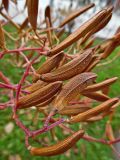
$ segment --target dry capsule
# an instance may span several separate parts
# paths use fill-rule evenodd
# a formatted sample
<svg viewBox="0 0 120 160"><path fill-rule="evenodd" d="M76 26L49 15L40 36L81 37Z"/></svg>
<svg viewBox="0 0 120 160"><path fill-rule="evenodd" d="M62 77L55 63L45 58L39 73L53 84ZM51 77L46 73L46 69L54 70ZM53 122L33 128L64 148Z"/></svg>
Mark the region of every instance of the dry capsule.
<svg viewBox="0 0 120 160"><path fill-rule="evenodd" d="M20 109L25 108L32 107L30 106L38 105L38 104L43 102L55 95L61 88L62 86L62 82L60 81L56 81L58 82L51 83L44 87L32 93L22 97L19 99L18 106Z"/></svg>
<svg viewBox="0 0 120 160"><path fill-rule="evenodd" d="M68 17L64 19L62 23L61 23L59 27L63 27L64 25L68 23L72 20L77 17L91 8L95 6L92 2L91 4L86 5L86 6L79 9L71 14L67 16Z"/></svg>
<svg viewBox="0 0 120 160"><path fill-rule="evenodd" d="M110 99L104 102L96 107L89 110L83 113L77 114L79 115L74 116L69 120L70 119L66 120L71 123L82 122L82 121L86 121L86 119L90 119L90 118L95 116L96 115L100 114L101 112L105 112L104 111L109 109L110 108L119 101L119 98L113 98L111 99Z"/></svg>
<svg viewBox="0 0 120 160"><path fill-rule="evenodd" d="M102 93L96 92L89 92L85 93L87 92L82 92L81 94L87 97L97 101L103 102L109 99L110 99L110 97Z"/></svg>
<svg viewBox="0 0 120 160"><path fill-rule="evenodd" d="M64 54L65 53L61 52L57 54L52 57L47 59L36 71L37 74L41 74L48 73L49 72L59 64L62 59L64 55ZM40 77L34 76L33 78L33 82L36 82L39 78Z"/></svg>
<svg viewBox="0 0 120 160"><path fill-rule="evenodd" d="M92 59L93 51L92 49L89 49L87 50L82 54L76 58L72 60L66 64L62 66L54 71L50 73L42 74L40 78L42 80L47 82L51 82L59 80L66 80L73 77L74 76L81 73L84 69L88 66Z"/></svg>
<svg viewBox="0 0 120 160"><path fill-rule="evenodd" d="M49 83L44 82L40 80L39 80L35 83L34 83L30 86L25 88L25 90L32 93L33 92L42 88L48 84Z"/></svg>
<svg viewBox="0 0 120 160"><path fill-rule="evenodd" d="M80 130L74 133L73 134L62 141L58 142L57 144L46 147L40 148L35 147L31 147L30 152L32 155L45 156L52 156L61 154L65 152L71 148L73 146L74 146L77 141L84 135L84 131L82 130Z"/></svg>
<svg viewBox="0 0 120 160"><path fill-rule="evenodd" d="M89 72L85 72L87 73L82 73L74 77L68 82L64 85L61 91L56 98L53 105L54 106L56 110L60 111L61 110L66 106L70 103L69 102L75 99L76 99L85 88L94 82L97 76L95 73Z"/></svg>
<svg viewBox="0 0 120 160"><path fill-rule="evenodd" d="M79 39L86 35L89 31L93 29L93 26L97 25L99 22L103 20L103 18L107 15L107 11L108 10L104 9L99 12L89 20L81 26L75 31L64 40L58 45L54 48L51 50L50 50L49 54L52 55L53 55L63 50L75 42Z"/></svg>
<svg viewBox="0 0 120 160"><path fill-rule="evenodd" d="M36 30L37 22L38 8L39 0L28 0L27 2L28 14L28 18L30 23L34 30Z"/></svg>
<svg viewBox="0 0 120 160"><path fill-rule="evenodd" d="M87 93L88 92L92 92L100 90L107 86L108 86L114 83L114 81L115 83L118 78L117 77L113 77L113 78L108 79L96 84L94 84L92 85L87 87L87 88L83 91Z"/></svg>

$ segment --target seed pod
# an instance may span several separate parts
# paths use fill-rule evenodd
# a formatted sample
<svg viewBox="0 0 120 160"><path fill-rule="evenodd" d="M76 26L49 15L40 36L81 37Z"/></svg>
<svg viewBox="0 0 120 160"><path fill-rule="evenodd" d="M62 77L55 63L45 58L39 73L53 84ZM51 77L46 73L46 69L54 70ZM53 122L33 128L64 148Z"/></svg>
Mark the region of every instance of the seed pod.
<svg viewBox="0 0 120 160"><path fill-rule="evenodd" d="M86 122L90 123L91 122L95 122L100 120L103 119L103 116L99 115L97 116L96 116L86 120Z"/></svg>
<svg viewBox="0 0 120 160"><path fill-rule="evenodd" d="M45 19L47 17L48 18L50 23L50 27L52 27L52 22L51 18L52 20L51 15L51 10L50 6L47 6L45 10Z"/></svg>
<svg viewBox="0 0 120 160"><path fill-rule="evenodd" d="M109 97L108 96L101 93L95 92L89 92L85 93L87 92L82 92L81 94L87 97L97 101L103 102L109 99L111 98Z"/></svg>
<svg viewBox="0 0 120 160"><path fill-rule="evenodd" d="M106 26L110 20L112 16L112 13L110 13L110 14L103 18L103 20L99 23L97 24L99 25L94 26L92 30L86 34L84 38L83 39L81 44L85 43L85 41L87 41L91 35L95 34L97 32Z"/></svg>
<svg viewBox="0 0 120 160"><path fill-rule="evenodd" d="M0 22L0 48L3 48L1 49L6 50L6 47L4 34L1 24Z"/></svg>
<svg viewBox="0 0 120 160"><path fill-rule="evenodd" d="M57 66L62 59L64 55L64 54L65 53L61 52L48 59L37 69L36 73L41 74L47 73L51 71L52 69L56 67L56 64ZM33 78L33 82L36 82L39 78L40 77L34 76Z"/></svg>
<svg viewBox="0 0 120 160"><path fill-rule="evenodd" d="M62 110L59 112L59 114L64 115L71 116L76 115L83 112L88 111L86 110L90 109L90 107L86 107L84 104L84 108L82 105L82 108L80 104L76 104L76 105L67 106Z"/></svg>
<svg viewBox="0 0 120 160"><path fill-rule="evenodd" d="M93 73L89 72L90 73L85 72L87 73L83 73L78 75L71 79L70 80L62 89L58 96L56 98L53 106L59 111L63 109L65 106L69 105L69 102L73 100L80 95L80 94L88 85L92 84L95 79L96 79L97 75Z"/></svg>
<svg viewBox="0 0 120 160"><path fill-rule="evenodd" d="M49 45L52 49L52 33L50 29L49 30L50 26L50 22L48 18L47 16L45 20L46 20L46 28L48 28L47 36L48 38Z"/></svg>
<svg viewBox="0 0 120 160"><path fill-rule="evenodd" d="M8 12L9 4L9 0L2 0L2 4L3 4L6 11Z"/></svg>
<svg viewBox="0 0 120 160"><path fill-rule="evenodd" d="M34 30L36 30L37 23L37 19L38 11L39 0L29 0L27 1L28 13L28 18L31 25Z"/></svg>
<svg viewBox="0 0 120 160"><path fill-rule="evenodd" d="M21 25L20 28L19 32L20 32L25 28L27 27L28 23L28 17L26 18L25 19Z"/></svg>
<svg viewBox="0 0 120 160"><path fill-rule="evenodd" d="M92 63L91 62L85 70L85 72L90 72L100 61L100 59L95 59Z"/></svg>
<svg viewBox="0 0 120 160"><path fill-rule="evenodd" d="M90 49L86 51L78 57L76 58L64 65L54 71L50 73L44 74L41 75L40 79L47 82L51 82L59 80L66 80L73 77L74 76L81 73L89 64L92 59L92 57L93 51Z"/></svg>
<svg viewBox="0 0 120 160"><path fill-rule="evenodd" d="M105 109L107 111L109 109L120 100L117 98L113 98L111 99L110 99L104 102L96 107L89 110L83 113L77 114L79 115L74 116L69 120L67 120L67 122L71 123L82 122L87 120L85 119L90 119L90 118L95 116L103 112L105 112Z"/></svg>
<svg viewBox="0 0 120 160"><path fill-rule="evenodd" d="M73 134L62 141L58 142L57 144L46 147L41 148L33 147L30 148L30 152L32 155L45 156L53 156L61 154L65 152L70 149L73 145L75 145L76 142L84 135L84 131L82 130L80 130L74 133Z"/></svg>
<svg viewBox="0 0 120 160"><path fill-rule="evenodd" d="M27 90L25 91L31 92L31 93L36 91L42 88L48 84L48 83L38 80L36 83L34 83L30 86L24 89Z"/></svg>
<svg viewBox="0 0 120 160"><path fill-rule="evenodd" d="M95 37L94 37L90 39L89 42L85 45L84 50L90 48L93 44L95 40Z"/></svg>
<svg viewBox="0 0 120 160"><path fill-rule="evenodd" d="M38 108L40 108L44 107L52 102L55 97L56 96L53 96L51 97L42 103L41 103L35 106Z"/></svg>
<svg viewBox="0 0 120 160"><path fill-rule="evenodd" d="M83 7L79 9L67 16L68 17L64 19L62 23L61 23L59 27L63 27L63 26L71 21L85 12L96 5L92 4L94 3L90 4L89 4L84 7Z"/></svg>
<svg viewBox="0 0 120 160"><path fill-rule="evenodd" d="M109 44L109 45L105 50L103 54L101 54L101 58L104 59L108 57L113 51L117 46L117 43L116 42L112 42L110 43Z"/></svg>
<svg viewBox="0 0 120 160"><path fill-rule="evenodd" d="M108 121L106 125L106 136L110 139L108 140L114 141L115 139L113 132L112 126L111 125L109 121Z"/></svg>
<svg viewBox="0 0 120 160"><path fill-rule="evenodd" d="M119 78L115 77L113 78L111 78L103 81L99 83L95 84L92 85L87 87L87 88L83 91L87 93L88 92L94 92L100 90L105 88L103 87L109 86L115 82L117 82L115 81Z"/></svg>
<svg viewBox="0 0 120 160"><path fill-rule="evenodd" d="M51 83L44 87L28 95L24 96L20 98L18 103L18 107L22 109L22 108L26 108L37 105L45 101L55 95L60 89L62 85L62 82L58 81L58 82Z"/></svg>
<svg viewBox="0 0 120 160"><path fill-rule="evenodd" d="M63 50L68 47L79 39L86 35L89 31L93 29L93 26L97 25L107 14L107 10L103 9L105 10L102 10L99 12L89 20L80 27L70 35L58 45L49 52L50 56L55 54Z"/></svg>

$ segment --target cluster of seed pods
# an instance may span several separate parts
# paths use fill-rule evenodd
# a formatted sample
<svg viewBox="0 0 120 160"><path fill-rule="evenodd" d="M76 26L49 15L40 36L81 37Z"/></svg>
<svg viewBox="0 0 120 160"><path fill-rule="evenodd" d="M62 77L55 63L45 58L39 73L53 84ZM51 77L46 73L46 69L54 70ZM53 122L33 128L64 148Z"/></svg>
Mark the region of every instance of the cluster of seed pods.
<svg viewBox="0 0 120 160"><path fill-rule="evenodd" d="M110 117L109 123L115 110L119 105L120 101L119 98L109 98L108 91L111 85L117 81L117 77L110 78L98 83L96 83L97 74L92 72L92 70L96 65L100 64L101 60L108 57L116 47L120 45L120 30L118 29L112 38L105 41L99 45L93 46L95 40L92 36L107 25L112 16L113 7L109 6L101 10L72 33L63 39L63 35L65 32L64 26L74 19L93 7L94 7L94 4L90 4L70 14L57 28L58 32L53 26L53 20L51 14L51 10L49 6L45 9L45 17L46 29L41 30L37 29L38 0L29 0L26 4L28 11L28 17L20 27L13 23L12 19L9 19L12 24L16 26L20 33L20 37L25 38L25 42L29 39L31 39L40 47L36 48L21 48L13 50L6 49L4 35L7 34L1 27L0 30L1 37L0 42L0 47L4 50L0 52L0 58L2 59L5 54L18 53L25 59L21 62L21 66L26 69L20 81L16 87L12 85L6 77L1 72L1 78L5 83L0 83L0 88L6 88L15 92L16 92L16 96L6 105L12 107L13 113L13 118L18 126L26 133L26 145L32 155L47 156L52 156L61 154L69 149L73 146L81 139L92 141L97 141L109 145L117 142L120 140L111 139L111 135L112 129L110 123L107 124L107 134L110 141L104 141L95 139L86 135L86 131L81 128L79 131L74 131L70 129L70 125L78 123L81 124L99 121L106 116ZM30 137L32 138L49 130L54 131L55 126L58 126L71 133L68 137L56 143L56 144L45 147L34 147L27 141ZM27 110L37 109L36 110L37 115L43 113L44 117L40 123L44 124L43 128L35 131L32 131L24 126L23 124L18 118L17 112L20 110ZM35 70L32 65L40 62L39 57L42 55L46 56L46 61ZM24 85L27 76L28 76L31 70L32 74L32 82L27 86ZM25 29L29 21L32 27L26 30ZM24 53L24 51L32 51L27 57ZM38 51L38 56L34 58L34 51ZM33 29L35 35L31 36L30 34ZM0 105L1 109L6 108L3 104ZM53 134L55 132L51 132L53 137L58 136ZM53 115L58 115L58 118L54 118ZM13 38L8 34L8 37L13 40ZM94 106L95 101L98 105ZM0 11L4 17L6 16ZM10 17L6 17L7 20Z"/></svg>

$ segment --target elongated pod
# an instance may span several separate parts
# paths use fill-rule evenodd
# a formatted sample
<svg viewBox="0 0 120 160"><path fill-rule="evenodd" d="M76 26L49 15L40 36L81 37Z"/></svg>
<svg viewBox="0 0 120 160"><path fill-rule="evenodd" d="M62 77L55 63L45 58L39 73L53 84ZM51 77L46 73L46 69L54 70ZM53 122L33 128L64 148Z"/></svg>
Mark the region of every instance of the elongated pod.
<svg viewBox="0 0 120 160"><path fill-rule="evenodd" d="M110 99L104 102L96 107L89 110L83 113L77 114L79 115L74 116L69 120L67 120L68 122L73 123L79 122L86 121L86 119L90 119L90 118L95 116L98 115L106 110L107 111L109 109L115 104L119 101L119 98L114 98Z"/></svg>
<svg viewBox="0 0 120 160"><path fill-rule="evenodd" d="M82 130L80 130L74 133L73 134L62 141L58 142L57 144L46 147L40 148L35 147L31 147L30 152L32 155L43 156L53 156L61 154L65 152L71 148L73 146L74 146L79 139L82 138L83 134L84 136L84 131Z"/></svg>
<svg viewBox="0 0 120 160"><path fill-rule="evenodd" d="M80 105L74 105L65 107L63 110L59 111L59 114L64 115L71 116L76 115L80 113L84 112L90 109L90 107L85 107L87 106L82 107L84 106L80 107L82 105L78 104Z"/></svg>
<svg viewBox="0 0 120 160"><path fill-rule="evenodd" d="M63 27L63 26L71 21L77 17L91 8L95 6L94 5L93 3L91 4L89 4L84 7L81 8L75 11L69 15L68 14L67 18L64 19L61 23L59 27Z"/></svg>
<svg viewBox="0 0 120 160"><path fill-rule="evenodd" d="M64 54L65 53L61 52L57 54L52 57L47 59L36 71L36 73L40 74L44 74L49 72L59 64L62 59L64 55ZM36 82L39 78L40 77L34 76L33 78L33 82Z"/></svg>
<svg viewBox="0 0 120 160"><path fill-rule="evenodd" d="M44 102L45 101L56 94L60 89L62 85L62 82L58 81L57 82L51 83L44 87L32 93L22 97L19 99L18 106L20 108L27 108L32 106L37 105L40 103Z"/></svg>
<svg viewBox="0 0 120 160"><path fill-rule="evenodd" d="M25 89L25 90L32 93L32 92L36 92L35 91L40 89L47 85L49 83L44 82L40 80L39 80L35 83L34 83L30 86L26 88Z"/></svg>
<svg viewBox="0 0 120 160"><path fill-rule="evenodd" d="M38 105L35 106L38 108L42 108L51 103L52 101L55 97L56 96L51 96L50 98L43 102L38 104Z"/></svg>
<svg viewBox="0 0 120 160"><path fill-rule="evenodd" d="M117 82L115 81L119 78L115 77L108 79L103 81L96 84L94 84L90 86L89 86L83 91L87 93L88 92L92 92L97 91L103 89L105 88L103 87L109 86L115 82Z"/></svg>
<svg viewBox="0 0 120 160"><path fill-rule="evenodd" d="M28 16L28 18L30 23L34 30L36 30L37 23L37 19L38 11L39 0L27 0Z"/></svg>
<svg viewBox="0 0 120 160"><path fill-rule="evenodd" d="M105 17L100 23L97 24L99 25L94 26L92 30L86 34L82 41L82 44L88 40L90 36L94 34L106 26L110 20L112 16L112 13L111 13Z"/></svg>
<svg viewBox="0 0 120 160"><path fill-rule="evenodd" d="M54 48L50 50L49 54L50 56L55 54L63 50L75 42L79 39L86 35L91 29L101 21L102 21L102 20L106 15L107 17L107 11L108 10L104 9L99 12L89 20L81 26L70 35L63 41L58 45Z"/></svg>
<svg viewBox="0 0 120 160"><path fill-rule="evenodd" d="M66 80L73 77L74 76L81 73L89 64L92 59L93 52L92 49L89 49L87 50L82 54L76 58L64 65L54 71L50 73L42 74L40 78L42 80L47 82L51 82L59 80Z"/></svg>
<svg viewBox="0 0 120 160"><path fill-rule="evenodd" d="M71 79L70 80L69 82L65 84L65 85L62 89L61 91L56 98L53 106L59 111L63 109L63 108L69 104L69 102L73 100L80 95L81 92L89 85L93 83L97 76L95 73L87 72L89 73L85 72L87 73L83 73L78 75Z"/></svg>
<svg viewBox="0 0 120 160"><path fill-rule="evenodd" d="M48 18L50 23L50 27L52 27L52 21L51 14L51 10L50 6L47 6L45 10L45 19L47 17Z"/></svg>
<svg viewBox="0 0 120 160"><path fill-rule="evenodd" d="M109 99L111 98L109 97L108 96L103 94L104 93L94 92L86 92L88 93L82 92L84 93L80 93L83 95L94 100L98 101L103 102Z"/></svg>

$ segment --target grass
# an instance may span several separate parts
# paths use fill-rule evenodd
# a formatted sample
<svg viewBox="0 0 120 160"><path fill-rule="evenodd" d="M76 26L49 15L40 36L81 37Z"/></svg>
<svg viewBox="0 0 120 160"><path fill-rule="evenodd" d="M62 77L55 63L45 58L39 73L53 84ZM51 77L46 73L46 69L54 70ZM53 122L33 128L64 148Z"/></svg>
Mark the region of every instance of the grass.
<svg viewBox="0 0 120 160"><path fill-rule="evenodd" d="M25 147L24 142L24 135L22 131L14 124L14 128L12 132L8 134L5 131L4 127L10 122L15 123L12 121L11 114L11 109L7 109L3 111L0 111L0 156L1 154L0 160L10 159L9 158L10 155L18 155L20 156L22 160L29 160L27 159L34 160L47 160L48 158L46 157L35 157L31 156ZM77 143L78 149L78 154L73 154L73 151L71 150L71 159L76 160L109 160L114 160L114 157L112 153L110 148L108 146L97 143L89 143L85 141L82 140ZM113 97L120 95L120 91L119 87L120 83L120 60L118 57L117 59L108 65L104 65L99 67L97 67L93 70L98 74L98 78L97 80L98 82L107 78L116 76L119 78L117 82L111 87L110 96ZM9 56L5 56L4 60L0 60L0 71L2 71L5 75L9 77L13 83L17 83L19 81L21 72L23 72L24 71L16 67L8 60L14 57L7 55ZM84 126L89 134L99 138L103 136L105 127L105 122L107 121L107 117L105 119L100 121L93 124L87 125ZM116 114L112 123L114 130L118 132L119 128L119 117L120 119L119 113L120 109L118 107ZM65 154L62 155L49 158L51 160L66 160L70 159L70 158L65 156ZM113 58L116 54L118 52L119 48L118 47L106 61L108 61ZM63 139L59 129L57 129L56 132L59 139ZM7 43L9 48L12 49L14 46L12 42L8 41ZM5 29L10 31L10 32L14 31L9 28L11 27L6 27ZM47 137L51 135L48 133L43 135ZM71 127L78 129L78 125L74 126ZM4 97L4 101L6 101L7 97ZM56 142L51 140L51 144Z"/></svg>

